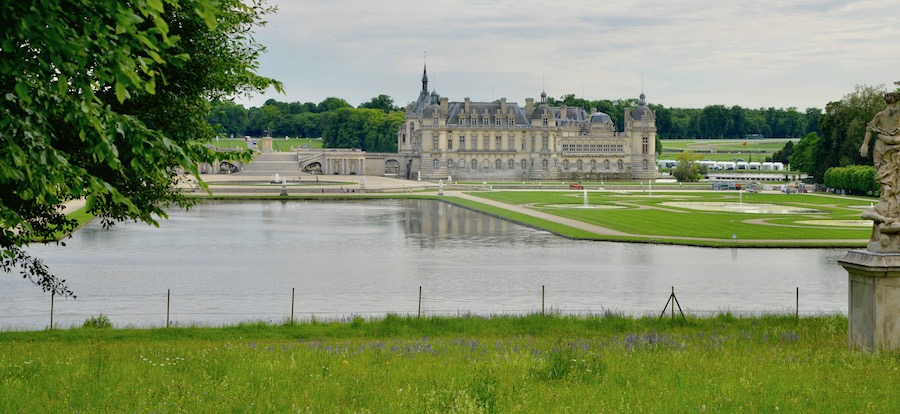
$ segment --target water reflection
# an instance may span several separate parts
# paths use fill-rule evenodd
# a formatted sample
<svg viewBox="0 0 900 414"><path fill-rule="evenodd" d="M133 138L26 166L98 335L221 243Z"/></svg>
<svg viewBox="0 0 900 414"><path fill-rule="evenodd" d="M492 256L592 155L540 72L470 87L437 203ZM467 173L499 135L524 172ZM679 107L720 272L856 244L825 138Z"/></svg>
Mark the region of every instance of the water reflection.
<svg viewBox="0 0 900 414"><path fill-rule="evenodd" d="M499 313L540 311L542 286L546 286L546 306L565 312L614 310L629 312L659 312L673 287L685 310L788 311L794 304L795 287L801 287L801 312L846 312L846 274L835 262L845 251L824 249L710 249L642 244L573 241L446 203L418 200L210 202L186 212L174 210L158 229L139 224L121 224L106 232L95 222L79 231L65 248L38 245L30 250L45 261L80 296L77 301L57 301L55 321L77 325L89 316L104 312L117 324L164 325L167 290L172 289L172 320L177 322L228 323L251 319L280 321L289 317L291 288L297 288L295 310L299 317L398 312L417 312L418 286L423 286L423 310L434 313L462 312ZM0 277L0 326L43 328L49 321L49 298L20 278Z"/></svg>

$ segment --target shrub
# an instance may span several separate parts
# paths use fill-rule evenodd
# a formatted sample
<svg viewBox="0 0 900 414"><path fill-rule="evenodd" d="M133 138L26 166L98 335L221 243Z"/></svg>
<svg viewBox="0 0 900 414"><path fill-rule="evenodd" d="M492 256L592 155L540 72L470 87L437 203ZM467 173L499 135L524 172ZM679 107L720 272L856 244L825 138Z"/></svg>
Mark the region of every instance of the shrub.
<svg viewBox="0 0 900 414"><path fill-rule="evenodd" d="M90 317L85 320L82 326L84 328L95 328L102 329L111 328L112 326L110 319L106 315L100 314L95 316Z"/></svg>

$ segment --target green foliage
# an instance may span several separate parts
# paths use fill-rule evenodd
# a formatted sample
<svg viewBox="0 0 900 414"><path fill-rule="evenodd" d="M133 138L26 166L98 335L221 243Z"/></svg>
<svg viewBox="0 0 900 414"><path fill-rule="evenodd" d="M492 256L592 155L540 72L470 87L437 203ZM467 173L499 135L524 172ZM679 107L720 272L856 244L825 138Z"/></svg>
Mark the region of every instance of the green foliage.
<svg viewBox="0 0 900 414"><path fill-rule="evenodd" d="M92 316L86 319L82 325L83 328L89 328L104 329L111 328L112 324L109 318L105 315L99 314L100 315Z"/></svg>
<svg viewBox="0 0 900 414"><path fill-rule="evenodd" d="M865 134L865 126L874 116L878 112L886 107L882 96L886 91L883 85L873 87L860 85L856 87L854 91L844 96L842 100L829 103L819 121L819 125L822 134L819 140L812 146L808 146L803 149L806 154L800 156L804 163L802 169L798 169L811 175L820 183L823 183L825 171L832 167L864 164L869 163L858 154ZM796 151L800 152L799 146Z"/></svg>
<svg viewBox="0 0 900 414"><path fill-rule="evenodd" d="M676 165L671 174L680 182L698 182L702 176L701 165L695 161L703 160L701 156L690 151L686 151L676 155Z"/></svg>
<svg viewBox="0 0 900 414"><path fill-rule="evenodd" d="M876 195L880 192L880 188L878 184L875 180L876 172L873 166L865 166L853 165L845 167L832 167L827 170L824 175L824 185L829 188L836 189L841 189L850 194Z"/></svg>
<svg viewBox="0 0 900 414"><path fill-rule="evenodd" d="M22 250L29 241L72 229L77 224L63 215L59 206L70 200L86 197L88 212L101 217L108 226L121 219L155 223L169 205L190 206L191 202L176 188L180 169L196 175L197 162L212 159L216 155L202 145L214 132L203 119L209 112L209 101L232 95L257 91L280 83L254 74L262 47L253 40L251 31L270 10L261 1L248 5L239 0L160 0L143 2L62 0L51 2L5 2L0 5L0 82L7 93L0 103L0 269L8 272L17 266L26 268L23 274L48 291L64 295L72 293L37 260Z"/></svg>

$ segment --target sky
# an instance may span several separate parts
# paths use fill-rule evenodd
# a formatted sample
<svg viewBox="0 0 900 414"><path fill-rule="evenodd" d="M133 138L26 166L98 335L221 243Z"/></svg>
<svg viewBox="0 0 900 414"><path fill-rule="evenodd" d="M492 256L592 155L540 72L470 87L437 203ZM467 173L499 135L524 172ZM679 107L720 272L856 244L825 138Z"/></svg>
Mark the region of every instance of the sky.
<svg viewBox="0 0 900 414"><path fill-rule="evenodd" d="M255 39L268 49L259 62L258 74L280 80L286 89L283 95L272 90L236 101L247 106L260 106L268 99L317 103L330 96L341 98L356 106L381 94L389 95L399 107L415 100L420 90L423 65L427 62L429 88L452 101L492 101L503 97L522 104L527 97L538 99L542 90L557 98L570 93L589 100L637 98L643 89L648 102L672 107L699 108L716 104L754 108L824 108L828 102L839 100L857 85L888 85L900 80L900 0L860 1L818 0L569 0L556 2L524 0L269 0L279 11L267 17L268 25L256 29Z"/></svg>

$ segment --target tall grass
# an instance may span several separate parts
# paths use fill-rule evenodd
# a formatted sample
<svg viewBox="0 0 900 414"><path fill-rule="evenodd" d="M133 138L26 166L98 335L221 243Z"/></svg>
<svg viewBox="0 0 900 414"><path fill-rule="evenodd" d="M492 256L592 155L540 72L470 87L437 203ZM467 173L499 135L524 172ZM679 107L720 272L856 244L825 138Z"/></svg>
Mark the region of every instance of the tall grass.
<svg viewBox="0 0 900 414"><path fill-rule="evenodd" d="M890 412L899 406L900 352L867 353L848 350L846 342L846 319L834 315L796 320L788 317L737 318L729 315L706 319L668 320L626 318L612 314L595 316L417 318L392 316L377 320L355 319L347 323L308 323L292 326L249 324L225 328L189 328L144 330L74 329L69 331L0 333L0 411L5 412L513 412L778 412Z"/></svg>

